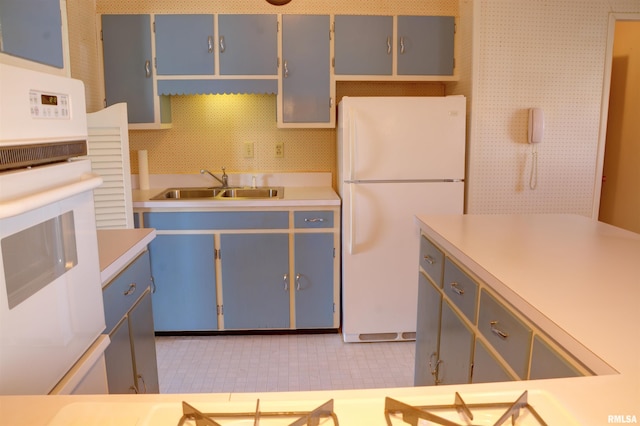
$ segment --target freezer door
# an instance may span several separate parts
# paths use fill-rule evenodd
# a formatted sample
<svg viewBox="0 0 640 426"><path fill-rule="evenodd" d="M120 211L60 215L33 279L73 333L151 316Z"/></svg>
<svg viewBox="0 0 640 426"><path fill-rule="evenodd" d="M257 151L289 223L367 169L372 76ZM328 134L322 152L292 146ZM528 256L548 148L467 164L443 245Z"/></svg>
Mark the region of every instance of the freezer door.
<svg viewBox="0 0 640 426"><path fill-rule="evenodd" d="M433 179L464 179L465 156L465 96L451 96L449 97L401 97L343 98L340 105L339 144L342 179L351 181L356 180L410 180Z"/></svg>
<svg viewBox="0 0 640 426"><path fill-rule="evenodd" d="M461 214L463 210L463 196L464 184L460 182L441 183L402 183L352 184L344 185L343 210L342 259L343 329L345 341L363 341L362 335L390 333L411 333L416 331L417 294L418 282L418 260L420 231L415 219L415 214Z"/></svg>

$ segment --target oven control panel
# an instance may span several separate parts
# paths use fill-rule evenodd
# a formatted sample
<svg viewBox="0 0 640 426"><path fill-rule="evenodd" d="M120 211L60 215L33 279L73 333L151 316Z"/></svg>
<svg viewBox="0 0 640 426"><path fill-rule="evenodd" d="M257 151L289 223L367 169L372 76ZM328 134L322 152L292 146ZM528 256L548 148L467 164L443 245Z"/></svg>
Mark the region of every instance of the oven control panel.
<svg viewBox="0 0 640 426"><path fill-rule="evenodd" d="M29 94L30 98L30 110L32 118L43 119L66 120L70 119L70 114L69 95L56 93L47 93L35 90L30 90Z"/></svg>

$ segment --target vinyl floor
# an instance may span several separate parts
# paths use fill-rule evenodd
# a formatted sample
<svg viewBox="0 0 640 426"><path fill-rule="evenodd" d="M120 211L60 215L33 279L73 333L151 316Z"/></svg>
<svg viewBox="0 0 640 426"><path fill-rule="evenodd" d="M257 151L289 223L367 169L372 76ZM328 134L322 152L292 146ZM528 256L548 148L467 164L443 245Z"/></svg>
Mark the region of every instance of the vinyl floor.
<svg viewBox="0 0 640 426"><path fill-rule="evenodd" d="M165 337L156 337L156 345L161 393L203 393L326 390L413 386L415 342L343 343L341 334L290 334L286 335L175 336Z"/></svg>

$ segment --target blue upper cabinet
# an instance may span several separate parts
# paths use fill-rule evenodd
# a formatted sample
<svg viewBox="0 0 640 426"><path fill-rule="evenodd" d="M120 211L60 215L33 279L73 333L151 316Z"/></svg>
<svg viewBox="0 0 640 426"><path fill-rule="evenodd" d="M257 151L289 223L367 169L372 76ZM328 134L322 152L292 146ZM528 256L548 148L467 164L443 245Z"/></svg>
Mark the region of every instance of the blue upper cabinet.
<svg viewBox="0 0 640 426"><path fill-rule="evenodd" d="M281 113L278 124L285 128L287 124L304 123L308 127L313 127L312 123L331 124L332 112L332 107L330 73L330 19L328 15L282 15L282 52L283 56L281 74L282 74Z"/></svg>
<svg viewBox="0 0 640 426"><path fill-rule="evenodd" d="M340 15L335 17L334 26L335 37L334 46L334 72L338 75L392 75L393 51L393 16L362 16Z"/></svg>
<svg viewBox="0 0 640 426"><path fill-rule="evenodd" d="M269 75L276 76L278 71L277 32L278 26L277 15L271 14L250 14L246 15L218 15L218 30L219 63L220 75Z"/></svg>
<svg viewBox="0 0 640 426"><path fill-rule="evenodd" d="M453 75L454 71L454 45L455 19L451 16L397 16L397 75L440 75L444 76Z"/></svg>
<svg viewBox="0 0 640 426"><path fill-rule="evenodd" d="M214 75L214 16L209 14L201 14L195 15L183 14L181 15L155 15L155 33L157 69L157 75Z"/></svg>
<svg viewBox="0 0 640 426"><path fill-rule="evenodd" d="M45 1L41 0L0 0L0 51L7 54L58 68L64 68L63 42L60 1L56 0Z"/></svg>
<svg viewBox="0 0 640 426"><path fill-rule="evenodd" d="M139 123L152 122L154 118L151 40L150 23L150 15L102 15L102 30L104 61L106 102L107 106L126 101L129 123Z"/></svg>

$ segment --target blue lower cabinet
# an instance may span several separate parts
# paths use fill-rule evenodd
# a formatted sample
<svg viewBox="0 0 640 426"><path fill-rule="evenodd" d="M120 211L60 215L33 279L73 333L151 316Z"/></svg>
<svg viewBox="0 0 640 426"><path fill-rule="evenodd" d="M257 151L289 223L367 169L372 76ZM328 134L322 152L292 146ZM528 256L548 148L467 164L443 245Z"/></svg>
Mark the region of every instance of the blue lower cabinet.
<svg viewBox="0 0 640 426"><path fill-rule="evenodd" d="M217 317L216 278L213 235L177 235L157 235L150 245L151 267L155 285L155 292L153 296L153 316L156 331L199 331L214 330L218 328Z"/></svg>
<svg viewBox="0 0 640 426"><path fill-rule="evenodd" d="M236 329L262 329L266 328L277 329L290 327L290 288L292 281L289 275L289 235L285 233L264 233L262 234L221 234L220 239L220 249L222 284L224 328L229 330Z"/></svg>
<svg viewBox="0 0 640 426"><path fill-rule="evenodd" d="M311 328L334 328L334 296L333 292L334 258L334 235L327 233L310 234L296 234L294 238L295 254L295 274L292 285L295 289L296 329Z"/></svg>

